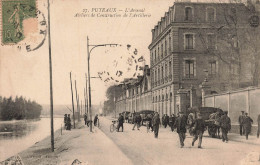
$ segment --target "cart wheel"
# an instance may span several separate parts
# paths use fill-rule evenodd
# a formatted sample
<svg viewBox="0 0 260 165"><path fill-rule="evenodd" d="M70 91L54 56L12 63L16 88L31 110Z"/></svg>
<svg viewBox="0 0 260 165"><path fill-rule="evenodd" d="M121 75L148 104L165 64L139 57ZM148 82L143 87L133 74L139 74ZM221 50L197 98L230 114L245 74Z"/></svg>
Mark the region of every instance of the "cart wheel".
<svg viewBox="0 0 260 165"><path fill-rule="evenodd" d="M114 124L111 124L110 127L110 131L111 133L114 132L115 128Z"/></svg>

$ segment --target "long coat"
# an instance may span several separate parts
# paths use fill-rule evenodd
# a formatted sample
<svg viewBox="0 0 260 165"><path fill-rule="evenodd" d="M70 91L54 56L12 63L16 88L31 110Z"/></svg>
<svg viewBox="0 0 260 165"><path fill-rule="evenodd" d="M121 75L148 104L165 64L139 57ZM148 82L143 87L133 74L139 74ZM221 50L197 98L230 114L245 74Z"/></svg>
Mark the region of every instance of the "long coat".
<svg viewBox="0 0 260 165"><path fill-rule="evenodd" d="M181 116L177 118L175 122L175 125L177 129L177 133L186 133L186 121L187 121L185 116Z"/></svg>
<svg viewBox="0 0 260 165"><path fill-rule="evenodd" d="M243 125L245 129L245 133L248 134L252 131L251 130L253 120L248 116L246 116L243 121Z"/></svg>
<svg viewBox="0 0 260 165"><path fill-rule="evenodd" d="M227 130L228 132L231 128L231 122L230 118L226 115L222 115L220 119L220 124L221 128Z"/></svg>
<svg viewBox="0 0 260 165"><path fill-rule="evenodd" d="M160 119L158 115L155 115L152 120L152 122L153 126L154 126L158 125L158 127L160 123Z"/></svg>

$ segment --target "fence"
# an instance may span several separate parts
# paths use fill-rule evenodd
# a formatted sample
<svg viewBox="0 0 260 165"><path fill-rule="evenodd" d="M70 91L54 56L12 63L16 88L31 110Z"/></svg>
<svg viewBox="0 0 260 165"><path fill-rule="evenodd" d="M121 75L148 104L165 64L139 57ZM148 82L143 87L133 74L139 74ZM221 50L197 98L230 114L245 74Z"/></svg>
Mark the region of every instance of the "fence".
<svg viewBox="0 0 260 165"><path fill-rule="evenodd" d="M232 125L238 125L238 120L240 113L241 115L241 111L247 112L249 116L253 119L254 123L253 124L255 127L257 124L257 117L260 113L260 88L253 87L249 87L251 88L248 88L220 94L209 95L204 97L205 107L215 107L220 108L226 111L228 111L229 116L231 120Z"/></svg>

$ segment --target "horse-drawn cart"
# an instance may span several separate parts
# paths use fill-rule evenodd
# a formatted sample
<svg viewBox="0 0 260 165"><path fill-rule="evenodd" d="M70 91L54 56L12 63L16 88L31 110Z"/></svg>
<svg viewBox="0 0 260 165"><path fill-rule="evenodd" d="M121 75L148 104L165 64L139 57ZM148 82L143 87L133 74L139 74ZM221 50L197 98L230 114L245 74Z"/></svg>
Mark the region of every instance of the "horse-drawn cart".
<svg viewBox="0 0 260 165"><path fill-rule="evenodd" d="M190 134L192 134L193 130L194 122L197 117L197 114L200 113L202 118L205 122L206 128L207 126L209 136L214 137L216 137L217 133L219 136L219 127L220 129L219 121L220 117L223 113L223 110L219 109L220 108L208 107L201 107L199 108L192 108L188 109L187 113L188 115L187 123Z"/></svg>

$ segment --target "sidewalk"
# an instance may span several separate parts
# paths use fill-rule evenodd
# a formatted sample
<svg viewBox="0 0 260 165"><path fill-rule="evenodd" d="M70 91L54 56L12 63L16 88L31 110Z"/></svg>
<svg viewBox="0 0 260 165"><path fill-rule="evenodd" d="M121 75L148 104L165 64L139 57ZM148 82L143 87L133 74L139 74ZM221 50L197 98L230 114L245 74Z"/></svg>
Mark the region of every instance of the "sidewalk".
<svg viewBox="0 0 260 165"><path fill-rule="evenodd" d="M51 153L50 144L50 137L43 140L24 151L18 154L21 158L24 164L37 165L42 165L46 164L50 165L54 164L71 165L73 161L77 159L79 161L86 165L120 164L131 165L132 163L119 149L103 132L98 129L94 127L93 130L94 133L90 133L88 127L80 123L77 129L73 129L70 131L63 131L62 135L59 134L60 130L55 132L55 151Z"/></svg>
<svg viewBox="0 0 260 165"><path fill-rule="evenodd" d="M260 145L260 138L257 138L256 135L249 135L248 139L247 141L245 136L240 136L239 134L233 133L228 133L228 137L230 141L245 143L255 145ZM106 117L107 119L112 120L117 120L117 118L111 117ZM204 137L205 135L208 136L208 132L206 131L205 130ZM164 129L162 126L160 128L161 130ZM221 135L221 130L220 132L220 137ZM169 129L169 133L171 132ZM168 126L167 128L169 128Z"/></svg>
<svg viewBox="0 0 260 165"><path fill-rule="evenodd" d="M247 138L243 135L244 136L240 136L239 134L232 133L229 133L228 136L228 138L232 141L244 143L256 145L260 145L260 138L257 138L256 135L249 135L248 140L245 139Z"/></svg>

